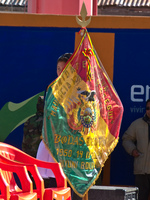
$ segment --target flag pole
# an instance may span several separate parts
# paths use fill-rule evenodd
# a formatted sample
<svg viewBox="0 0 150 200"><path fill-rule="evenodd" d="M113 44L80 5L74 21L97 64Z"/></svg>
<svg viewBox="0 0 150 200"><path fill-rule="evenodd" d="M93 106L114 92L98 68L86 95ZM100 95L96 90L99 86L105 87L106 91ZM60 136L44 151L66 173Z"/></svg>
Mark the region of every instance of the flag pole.
<svg viewBox="0 0 150 200"><path fill-rule="evenodd" d="M86 28L86 26L90 23L91 19L91 15L86 21L85 19L87 15L87 12L86 7L84 1L83 2L82 7L80 13L80 14L82 18L82 20L80 19L76 16L76 20L78 24L82 27L80 34L81 34L81 38L84 34L85 30L84 28ZM82 199L83 200L88 200L88 192L87 192Z"/></svg>

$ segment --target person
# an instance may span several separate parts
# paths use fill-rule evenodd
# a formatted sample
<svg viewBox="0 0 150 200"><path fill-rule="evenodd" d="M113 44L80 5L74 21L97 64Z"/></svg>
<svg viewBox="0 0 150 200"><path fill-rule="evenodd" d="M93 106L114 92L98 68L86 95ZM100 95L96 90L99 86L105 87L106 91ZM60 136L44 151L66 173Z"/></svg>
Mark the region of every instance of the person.
<svg viewBox="0 0 150 200"><path fill-rule="evenodd" d="M39 172L41 175L44 181L44 184L45 188L54 187L56 187L57 186L55 177L53 173L50 169L40 168L38 168ZM43 141L41 141L39 145L36 158L43 161L51 162L55 162L55 161L45 145ZM72 54L73 53L66 53L64 54L58 58L57 63L57 76L59 76L63 70L65 66L67 61L68 61ZM46 96L46 91L45 94Z"/></svg>
<svg viewBox="0 0 150 200"><path fill-rule="evenodd" d="M22 150L26 153L33 157L36 157L37 152L39 144L40 143L42 139L41 134L42 136L43 115L44 105L44 96L39 96L38 99L36 107L37 110L36 115L33 116L27 120L24 124L23 133L24 131L22 145Z"/></svg>
<svg viewBox="0 0 150 200"><path fill-rule="evenodd" d="M139 189L139 200L148 200L148 197L150 193L150 100L149 98L146 102L146 112L144 116L144 117L138 119L131 123L131 124L127 130L124 134L122 138L122 144L125 149L128 153L134 157L134 166L135 184Z"/></svg>

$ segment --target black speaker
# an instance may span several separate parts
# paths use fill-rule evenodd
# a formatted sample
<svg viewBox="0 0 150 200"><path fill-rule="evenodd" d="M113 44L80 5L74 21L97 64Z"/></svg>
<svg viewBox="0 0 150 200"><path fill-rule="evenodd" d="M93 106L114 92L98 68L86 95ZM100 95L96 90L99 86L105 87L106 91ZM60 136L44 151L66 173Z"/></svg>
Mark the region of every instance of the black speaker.
<svg viewBox="0 0 150 200"><path fill-rule="evenodd" d="M136 187L128 187L104 186L92 186L88 192L88 200L138 200L138 188ZM81 198L74 193L73 196L73 200L82 200L82 198Z"/></svg>

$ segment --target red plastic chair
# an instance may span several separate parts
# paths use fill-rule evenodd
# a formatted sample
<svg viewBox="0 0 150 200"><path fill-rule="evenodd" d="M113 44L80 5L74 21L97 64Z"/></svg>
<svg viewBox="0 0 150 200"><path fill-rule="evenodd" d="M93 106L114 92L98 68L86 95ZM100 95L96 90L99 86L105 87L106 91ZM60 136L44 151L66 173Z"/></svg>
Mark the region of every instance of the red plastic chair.
<svg viewBox="0 0 150 200"><path fill-rule="evenodd" d="M0 198L4 199L5 200L37 200L37 193L33 192L32 182L28 174L27 170L25 166L18 166L10 165L0 162L0 187L1 193ZM17 175L21 184L21 188L18 186L16 182L14 177L14 173Z"/></svg>
<svg viewBox="0 0 150 200"><path fill-rule="evenodd" d="M33 177L36 185L36 190L35 188L34 192L37 192L37 197L41 200L54 200L52 199L59 200L71 200L71 191L70 187L67 187L67 181L65 176L62 170L61 165L60 163L54 163L46 162L42 161L30 156L22 151L11 145L4 143L0 142L0 159L2 162L26 166L28 171L29 170ZM57 185L57 188L45 188L44 190L44 183L37 169L37 167L47 168L52 170L55 176Z"/></svg>
<svg viewBox="0 0 150 200"><path fill-rule="evenodd" d="M9 200L10 199L9 186L9 185L6 181L3 174L2 169L0 169L0 200L3 200L1 199L5 200Z"/></svg>

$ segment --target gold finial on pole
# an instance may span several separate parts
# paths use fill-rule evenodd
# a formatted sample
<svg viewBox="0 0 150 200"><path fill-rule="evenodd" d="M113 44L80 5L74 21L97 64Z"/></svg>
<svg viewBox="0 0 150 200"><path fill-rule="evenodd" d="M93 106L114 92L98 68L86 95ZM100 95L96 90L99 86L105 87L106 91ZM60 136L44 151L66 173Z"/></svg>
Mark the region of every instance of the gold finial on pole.
<svg viewBox="0 0 150 200"><path fill-rule="evenodd" d="M79 25L83 28L87 26L90 22L91 20L91 15L87 21L85 19L87 15L87 12L86 7L84 2L83 1L82 7L80 13L80 14L82 18L82 20L80 20L76 15L76 20Z"/></svg>

